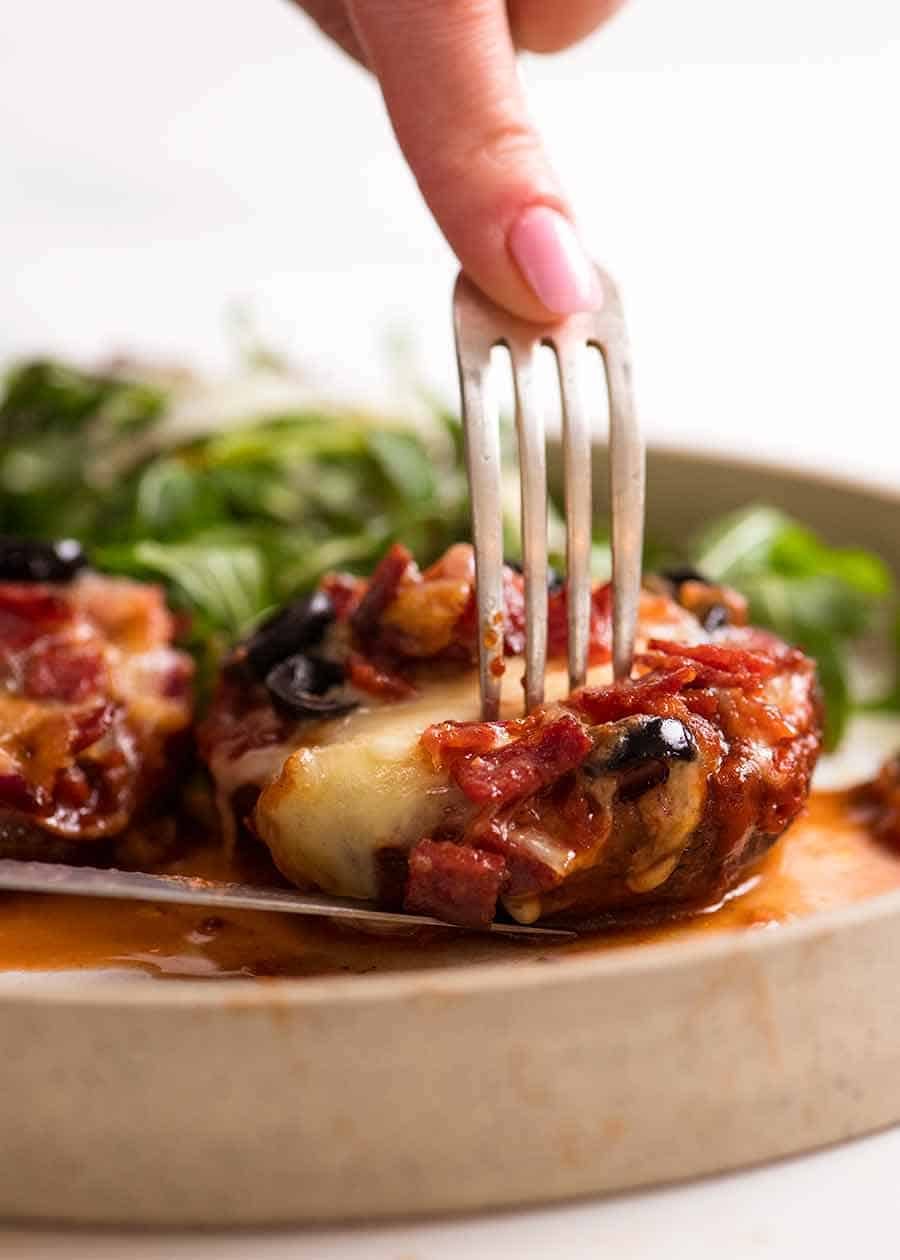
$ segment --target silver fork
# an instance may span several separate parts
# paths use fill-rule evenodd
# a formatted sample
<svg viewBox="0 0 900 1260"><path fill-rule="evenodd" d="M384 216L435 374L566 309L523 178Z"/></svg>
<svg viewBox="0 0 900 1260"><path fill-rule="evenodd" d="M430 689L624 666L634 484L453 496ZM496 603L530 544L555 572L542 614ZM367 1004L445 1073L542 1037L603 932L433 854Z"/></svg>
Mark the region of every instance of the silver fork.
<svg viewBox="0 0 900 1260"><path fill-rule="evenodd" d="M499 419L488 395L491 350L501 345L509 351L514 382L522 509L522 548L526 613L525 707L528 712L543 701L547 646L547 488L544 420L537 395L535 366L538 348L548 345L556 355L562 402L565 491L569 685L572 690L584 684L587 670L591 613L592 439L583 386L583 362L588 346L603 356L609 403L609 457L613 606L613 669L616 680L631 675L640 589L644 515L644 450L633 404L627 336L618 291L608 275L598 268L604 300L601 309L544 326L519 320L492 303L462 273L456 283L453 306L476 567L481 705L484 721L499 715L503 649L502 563L503 553Z"/></svg>

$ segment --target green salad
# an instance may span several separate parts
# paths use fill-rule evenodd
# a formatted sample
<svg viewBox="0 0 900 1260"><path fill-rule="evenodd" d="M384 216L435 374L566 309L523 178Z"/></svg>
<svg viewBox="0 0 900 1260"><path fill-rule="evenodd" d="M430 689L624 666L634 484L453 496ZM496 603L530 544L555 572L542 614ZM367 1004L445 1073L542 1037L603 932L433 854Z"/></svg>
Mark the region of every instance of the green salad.
<svg viewBox="0 0 900 1260"><path fill-rule="evenodd" d="M211 413L197 432L171 423L185 381L127 369L92 374L53 360L21 362L8 373L0 404L0 534L80 539L99 569L163 581L175 606L190 612L190 644L208 681L227 646L270 609L311 586L330 568L368 572L392 540L403 540L424 564L469 532L460 422L435 405L420 424L345 410L265 407L225 426ZM834 747L859 699L852 663L861 645L874 639L898 656L892 575L878 556L857 549L831 546L797 520L764 505L751 505L718 521L682 545L655 539L646 557L650 568L663 561L691 565L710 580L734 585L748 597L752 619L815 656L827 704L827 743ZM883 694L866 702L900 709L900 693L892 676ZM558 508L551 504L550 551L562 548L562 524ZM595 552L598 577L608 564L607 539L598 531ZM517 533L512 509L508 523L509 555L515 559Z"/></svg>

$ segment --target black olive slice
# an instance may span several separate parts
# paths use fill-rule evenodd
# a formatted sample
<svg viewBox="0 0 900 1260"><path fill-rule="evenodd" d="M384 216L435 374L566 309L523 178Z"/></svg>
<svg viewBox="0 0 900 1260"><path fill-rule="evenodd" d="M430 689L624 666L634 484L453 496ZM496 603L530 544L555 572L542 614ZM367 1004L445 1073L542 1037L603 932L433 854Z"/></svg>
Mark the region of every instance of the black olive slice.
<svg viewBox="0 0 900 1260"><path fill-rule="evenodd" d="M344 682L344 672L341 666L333 662L307 656L301 653L286 658L272 667L266 675L265 684L273 703L277 709L295 718L318 718L335 717L350 711L358 706L358 702L333 691Z"/></svg>
<svg viewBox="0 0 900 1260"><path fill-rule="evenodd" d="M692 761L696 759L698 752L694 737L686 725L678 719L651 716L642 718L629 730L610 760L609 769L618 770L647 760L673 760Z"/></svg>
<svg viewBox="0 0 900 1260"><path fill-rule="evenodd" d="M702 620L703 628L710 633L728 626L731 620L728 608L723 603L714 603L709 608Z"/></svg>
<svg viewBox="0 0 900 1260"><path fill-rule="evenodd" d="M628 770L647 762L694 761L698 755L697 745L688 727L678 719L646 715L642 715L622 721L612 738L603 742L583 766L584 771L591 777Z"/></svg>
<svg viewBox="0 0 900 1260"><path fill-rule="evenodd" d="M329 595L321 591L316 591L293 601L262 623L243 645L242 657L256 677L265 679L272 667L287 658L317 646L321 641L328 627L335 619L334 605Z"/></svg>
<svg viewBox="0 0 900 1260"><path fill-rule="evenodd" d="M71 581L80 571L89 565L87 557L78 541L67 539L50 542L0 535L0 581L23 582L50 582L61 583Z"/></svg>
<svg viewBox="0 0 900 1260"><path fill-rule="evenodd" d="M696 569L690 566L678 566L662 570L661 576L678 588L688 582L698 582L706 585L710 584L708 579Z"/></svg>

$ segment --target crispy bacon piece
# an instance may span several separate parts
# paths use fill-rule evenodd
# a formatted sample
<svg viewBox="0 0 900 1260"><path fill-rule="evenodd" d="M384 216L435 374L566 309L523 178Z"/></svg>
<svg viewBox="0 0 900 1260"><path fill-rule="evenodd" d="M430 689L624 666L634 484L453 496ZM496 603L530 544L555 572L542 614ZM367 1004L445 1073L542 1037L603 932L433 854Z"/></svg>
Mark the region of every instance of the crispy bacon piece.
<svg viewBox="0 0 900 1260"><path fill-rule="evenodd" d="M343 622L350 621L354 612L364 596L366 584L364 580L346 573L330 573L325 575L320 584L319 589L329 596L332 602L337 620Z"/></svg>
<svg viewBox="0 0 900 1260"><path fill-rule="evenodd" d="M719 644L689 645L651 638L648 651L640 656L640 663L650 667L650 671L636 679L622 680L602 688L583 688L568 699L567 706L595 723L615 721L630 714L660 712L659 702L683 692L697 690L702 692L702 699L687 698L686 703L695 711L712 717L719 703L709 689L726 688L755 689L775 675L780 663L773 655Z"/></svg>
<svg viewBox="0 0 900 1260"><path fill-rule="evenodd" d="M690 645L650 638L647 652L641 657L642 663L665 668L682 661L691 663L696 669L695 685L699 687L753 687L774 676L780 664L772 652L755 651L742 647L713 643Z"/></svg>
<svg viewBox="0 0 900 1260"><path fill-rule="evenodd" d="M778 666L773 655L724 644L706 643L690 645L652 638L648 642L649 649L659 651L671 657L682 658L736 677L747 675L762 678L772 677Z"/></svg>
<svg viewBox="0 0 900 1260"><path fill-rule="evenodd" d="M320 587L332 597L338 620L350 624L356 649L376 658L386 672L402 672L403 662L430 659L462 660L473 664L478 655L478 632L473 551L469 544L456 544L421 574L406 547L396 543L382 560L369 581L344 574L327 574ZM524 578L513 565L503 566L503 627L504 655L521 656L525 645ZM609 661L611 653L611 588L608 583L593 590L588 659L593 666ZM548 590L548 652L551 658L565 656L567 640L567 594L564 582ZM725 621L744 621L745 603L736 592L694 581L679 588L689 592L694 605L706 598L727 614ZM746 649L767 647L766 642L752 642L756 631L747 630ZM713 668L711 661L703 662L709 673Z"/></svg>
<svg viewBox="0 0 900 1260"><path fill-rule="evenodd" d="M328 574L320 586L332 599L338 621L349 623L356 654L371 658L380 672L402 676L404 664L437 658L474 664L478 655L478 632L473 553L470 544L457 544L422 574L407 549L396 543L382 560L369 581L344 574ZM503 632L504 656L520 656L525 648L524 578L514 567L503 566ZM610 660L611 622L611 590L607 584L593 591L588 658L593 666ZM567 639L567 598L564 584L548 592L548 650L551 657L565 656Z"/></svg>
<svg viewBox="0 0 900 1260"><path fill-rule="evenodd" d="M507 865L503 856L466 846L422 838L410 853L404 907L407 912L433 916L449 923L467 927L485 926L493 920Z"/></svg>
<svg viewBox="0 0 900 1260"><path fill-rule="evenodd" d="M411 552L401 544L395 543L376 568L361 600L352 615L352 626L355 634L364 641L373 636L387 608L396 597L402 582L411 569L418 573Z"/></svg>
<svg viewBox="0 0 900 1260"><path fill-rule="evenodd" d="M613 722L631 714L660 712L660 702L676 695L693 682L697 676L696 668L690 664L668 670L660 668L635 679L622 680L604 687L585 687L572 694L565 705L594 724Z"/></svg>
<svg viewBox="0 0 900 1260"><path fill-rule="evenodd" d="M392 672L387 668L381 668L374 662L357 652L351 652L346 665L346 672L348 680L359 689L373 695L388 699L403 699L415 694L415 688L397 673Z"/></svg>

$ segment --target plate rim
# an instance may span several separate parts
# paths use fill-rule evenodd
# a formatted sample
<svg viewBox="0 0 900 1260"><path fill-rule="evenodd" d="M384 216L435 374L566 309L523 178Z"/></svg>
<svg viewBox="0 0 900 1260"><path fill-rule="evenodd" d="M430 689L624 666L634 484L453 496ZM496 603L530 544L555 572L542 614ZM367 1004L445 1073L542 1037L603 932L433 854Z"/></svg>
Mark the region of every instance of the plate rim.
<svg viewBox="0 0 900 1260"><path fill-rule="evenodd" d="M814 485L818 484L847 492L861 493L871 498L882 500L895 507L900 507L900 489L888 485L870 472L839 472L832 469L819 469L802 463L797 464L771 456L758 456L747 452L727 449L717 450L704 450L670 441L655 441L651 436L647 441L647 454L686 459L699 464L714 465L726 464L780 478L787 477ZM606 442L594 442L595 447L606 448Z"/></svg>
<svg viewBox="0 0 900 1260"><path fill-rule="evenodd" d="M777 930L763 928L729 928L706 937L661 943L645 942L581 955L552 957L521 962L512 959L378 974L311 977L254 977L149 979L116 975L78 987L79 975L93 973L91 967L41 971L39 983L29 984L28 971L0 974L0 1004L20 1006L53 1004L94 1008L175 1009L186 1006L241 1009L270 1007L317 1008L363 1001L400 1003L424 993L456 995L514 989L532 990L565 981L600 981L611 976L634 976L721 960L738 955L751 957L796 945L812 944L837 932L900 914L899 889L776 926ZM726 464L763 474L861 494L896 508L900 507L900 492L864 474L823 471L741 452L698 450L688 445L648 440L648 454L683 459L709 466ZM606 443L594 442L602 450Z"/></svg>
<svg viewBox="0 0 900 1260"><path fill-rule="evenodd" d="M243 1010L252 1007L323 1007L370 1000L403 1002L412 997L517 989L531 990L560 983L646 975L737 957L754 957L794 946L813 945L840 932L900 915L899 889L769 928L728 928L707 937L662 943L644 943L597 951L596 955L553 958L511 964L507 961L462 964L429 970L415 969L380 974L301 977L231 977L218 980L188 977L169 980L110 977L78 989L77 977L91 968L41 972L41 982L28 988L25 971L0 977L0 1003L15 1005L43 1004L50 1000L62 1006L176 1008L184 1005Z"/></svg>

